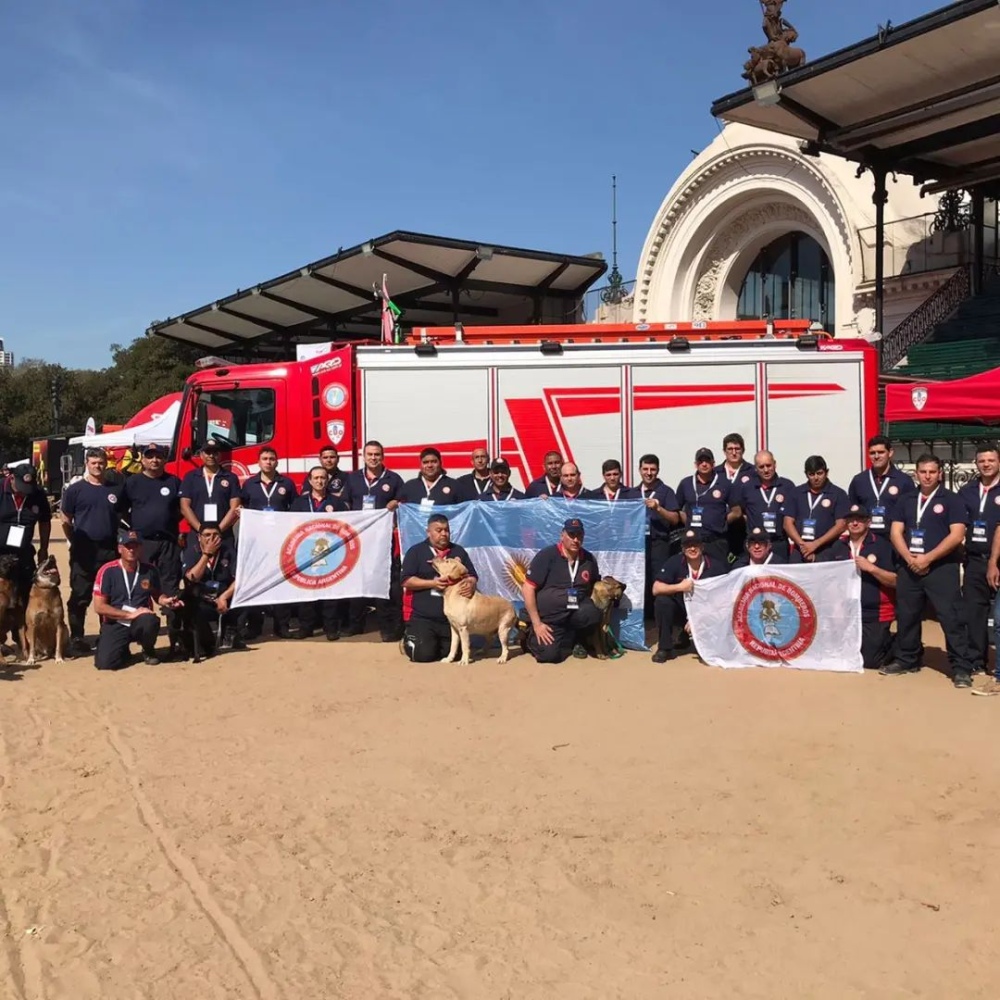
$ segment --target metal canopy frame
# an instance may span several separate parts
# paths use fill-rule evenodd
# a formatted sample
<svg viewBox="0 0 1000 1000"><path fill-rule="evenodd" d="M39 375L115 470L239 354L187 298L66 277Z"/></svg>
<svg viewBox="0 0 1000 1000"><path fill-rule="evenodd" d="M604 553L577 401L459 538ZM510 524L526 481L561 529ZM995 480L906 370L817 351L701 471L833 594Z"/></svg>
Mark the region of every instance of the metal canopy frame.
<svg viewBox="0 0 1000 1000"><path fill-rule="evenodd" d="M393 302L403 310L407 327L436 326L448 321L467 325L559 321L578 318L584 293L605 273L608 265L600 255L576 256L453 239L396 230L184 314L152 324L146 332L210 350L259 354L288 353L296 343L322 340L379 339L382 304L377 294L384 273Z"/></svg>
<svg viewBox="0 0 1000 1000"><path fill-rule="evenodd" d="M832 154L858 163L858 172L870 170L874 180L875 230L875 330L884 334L884 210L888 197L886 181L890 173L905 173L922 185L924 194L964 188L972 194L972 218L982 218L985 197L1000 194L1000 30L1000 0L961 0L900 26L881 29L877 35L758 85L748 87L715 101L711 110L716 118L763 128L800 139L803 154ZM978 294L984 281L981 239L973 259L972 290Z"/></svg>

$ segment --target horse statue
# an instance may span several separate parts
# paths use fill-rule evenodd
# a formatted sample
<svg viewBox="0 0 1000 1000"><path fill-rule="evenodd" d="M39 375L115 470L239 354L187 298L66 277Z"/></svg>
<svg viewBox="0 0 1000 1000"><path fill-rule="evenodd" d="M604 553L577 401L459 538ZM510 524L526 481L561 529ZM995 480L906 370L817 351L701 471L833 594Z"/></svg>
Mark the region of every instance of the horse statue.
<svg viewBox="0 0 1000 1000"><path fill-rule="evenodd" d="M755 85L773 79L782 73L802 66L806 60L805 50L794 46L799 34L794 26L784 18L782 13L785 0L760 0L763 16L763 31L767 40L765 46L748 48L750 58L744 64L743 78Z"/></svg>

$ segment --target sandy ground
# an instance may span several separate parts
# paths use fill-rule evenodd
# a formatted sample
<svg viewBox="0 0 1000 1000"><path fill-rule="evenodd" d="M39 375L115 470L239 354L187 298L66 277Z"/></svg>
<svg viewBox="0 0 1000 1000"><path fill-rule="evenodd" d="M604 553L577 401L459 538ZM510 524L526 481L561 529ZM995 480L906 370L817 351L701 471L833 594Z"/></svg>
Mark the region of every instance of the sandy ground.
<svg viewBox="0 0 1000 1000"><path fill-rule="evenodd" d="M138 666L118 674L97 673L89 661L0 670L0 922L0 996L27 1000L277 998L861 998L996 998L1000 976L1000 755L996 752L1000 699L974 699L933 670L902 678L707 669L689 657L658 667L645 655L544 668L518 657L507 664L408 666L394 648L367 640L272 644L197 665Z"/></svg>

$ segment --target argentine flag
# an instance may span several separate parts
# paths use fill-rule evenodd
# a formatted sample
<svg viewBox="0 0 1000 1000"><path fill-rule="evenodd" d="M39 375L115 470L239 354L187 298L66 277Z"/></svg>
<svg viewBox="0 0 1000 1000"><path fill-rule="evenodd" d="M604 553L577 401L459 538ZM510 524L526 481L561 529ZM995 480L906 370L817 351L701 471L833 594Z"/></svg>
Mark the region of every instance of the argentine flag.
<svg viewBox="0 0 1000 1000"><path fill-rule="evenodd" d="M429 508L407 503L397 508L402 551L426 538L426 524L430 514L443 514L449 518L451 539L467 550L479 575L478 589L485 594L502 596L511 600L520 611L523 606L521 590L530 561L538 551L559 541L563 523L569 517L579 518L585 526L584 547L595 556L602 576L612 576L627 586L619 608L612 615L612 630L624 647L641 650L646 649L643 620L644 569L646 509L640 500L615 502L572 500L554 498L498 503L471 501L462 504Z"/></svg>

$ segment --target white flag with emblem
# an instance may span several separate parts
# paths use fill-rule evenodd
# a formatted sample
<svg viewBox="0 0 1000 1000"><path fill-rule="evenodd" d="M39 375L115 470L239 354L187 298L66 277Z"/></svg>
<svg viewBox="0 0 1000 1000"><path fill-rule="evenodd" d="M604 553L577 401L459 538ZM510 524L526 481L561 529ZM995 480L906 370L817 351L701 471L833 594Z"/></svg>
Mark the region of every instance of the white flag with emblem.
<svg viewBox="0 0 1000 1000"><path fill-rule="evenodd" d="M283 604L346 598L387 598L389 594L393 515L387 510L358 511L327 513L256 511L244 509L241 513L235 590L232 606Z"/></svg>
<svg viewBox="0 0 1000 1000"><path fill-rule="evenodd" d="M697 581L686 604L694 642L700 657L710 665L731 668L758 666L851 672L862 672L861 643L861 575L852 561L813 564L756 566L734 571L726 576Z"/></svg>

